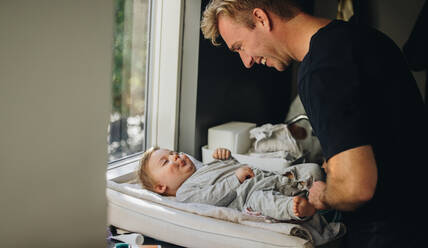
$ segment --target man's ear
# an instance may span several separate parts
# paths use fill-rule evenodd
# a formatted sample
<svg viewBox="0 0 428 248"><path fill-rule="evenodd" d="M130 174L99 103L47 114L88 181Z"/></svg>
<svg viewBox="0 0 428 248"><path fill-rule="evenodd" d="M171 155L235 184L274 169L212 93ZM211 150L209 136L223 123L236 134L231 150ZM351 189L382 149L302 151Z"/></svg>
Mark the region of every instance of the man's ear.
<svg viewBox="0 0 428 248"><path fill-rule="evenodd" d="M154 188L155 192L156 192L160 194L164 194L166 192L167 188L167 186L163 184L157 184L157 186L156 184Z"/></svg>
<svg viewBox="0 0 428 248"><path fill-rule="evenodd" d="M255 8L252 13L255 20L256 27L258 23L260 25L263 27L268 28L268 30L271 30L271 21L268 14L265 10L259 8Z"/></svg>

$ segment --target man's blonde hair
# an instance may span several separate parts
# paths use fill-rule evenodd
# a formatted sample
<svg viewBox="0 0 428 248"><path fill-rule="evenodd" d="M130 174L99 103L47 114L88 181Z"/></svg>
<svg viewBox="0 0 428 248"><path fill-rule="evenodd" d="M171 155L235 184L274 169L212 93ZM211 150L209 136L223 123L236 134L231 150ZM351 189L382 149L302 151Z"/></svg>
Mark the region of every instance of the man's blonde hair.
<svg viewBox="0 0 428 248"><path fill-rule="evenodd" d="M154 187L156 182L154 180L151 176L148 170L148 163L151 156L156 150L159 150L159 147L155 146L156 147L152 147L144 152L141 159L138 171L138 178L140 182L144 188L149 190L154 191Z"/></svg>
<svg viewBox="0 0 428 248"><path fill-rule="evenodd" d="M252 30L255 26L251 13L254 8L259 8L273 13L284 19L291 19L300 11L302 11L302 7L298 0L211 0L203 13L201 24L201 29L203 34L206 39L210 39L213 45L217 46L221 44L217 40L219 35L218 24L218 17L221 15L225 15L234 19L238 23L244 24Z"/></svg>

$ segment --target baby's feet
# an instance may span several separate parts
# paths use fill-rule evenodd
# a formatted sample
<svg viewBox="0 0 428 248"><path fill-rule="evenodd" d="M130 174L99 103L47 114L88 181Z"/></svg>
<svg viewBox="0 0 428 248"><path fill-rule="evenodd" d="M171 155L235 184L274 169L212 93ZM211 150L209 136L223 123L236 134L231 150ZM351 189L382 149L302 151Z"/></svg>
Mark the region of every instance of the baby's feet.
<svg viewBox="0 0 428 248"><path fill-rule="evenodd" d="M295 196L293 199L293 211L296 216L301 218L314 215L316 211L315 207L309 203L307 199L303 197L299 196Z"/></svg>

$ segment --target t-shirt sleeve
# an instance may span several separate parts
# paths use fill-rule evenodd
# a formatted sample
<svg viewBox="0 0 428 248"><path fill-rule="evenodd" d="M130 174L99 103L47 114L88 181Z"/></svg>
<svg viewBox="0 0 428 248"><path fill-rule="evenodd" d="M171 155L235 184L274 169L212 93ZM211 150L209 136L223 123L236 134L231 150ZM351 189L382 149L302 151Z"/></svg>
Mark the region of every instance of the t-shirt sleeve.
<svg viewBox="0 0 428 248"><path fill-rule="evenodd" d="M368 127L369 119L365 110L365 106L363 94L357 66L350 61L345 60L341 63L326 64L326 66L316 68L309 74L307 91L308 95L307 99L309 103L311 122L314 130L320 141L324 155L327 160L338 153L360 146L370 144L368 132Z"/></svg>

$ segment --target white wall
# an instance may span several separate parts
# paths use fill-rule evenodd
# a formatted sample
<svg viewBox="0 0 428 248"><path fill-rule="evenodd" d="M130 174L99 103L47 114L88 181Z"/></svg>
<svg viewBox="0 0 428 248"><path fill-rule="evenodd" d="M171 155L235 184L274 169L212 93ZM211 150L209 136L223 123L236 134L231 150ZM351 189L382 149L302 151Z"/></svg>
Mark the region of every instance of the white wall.
<svg viewBox="0 0 428 248"><path fill-rule="evenodd" d="M106 222L105 174L107 159L106 151L108 116L110 109L113 7L112 1L100 0L67 0L59 1L37 0L1 0L0 5L0 204L0 238L2 247L105 247Z"/></svg>

